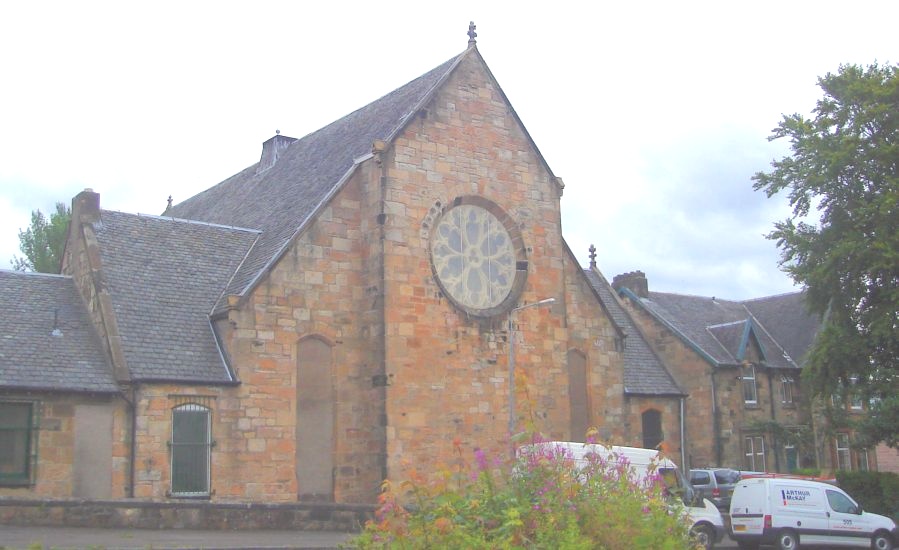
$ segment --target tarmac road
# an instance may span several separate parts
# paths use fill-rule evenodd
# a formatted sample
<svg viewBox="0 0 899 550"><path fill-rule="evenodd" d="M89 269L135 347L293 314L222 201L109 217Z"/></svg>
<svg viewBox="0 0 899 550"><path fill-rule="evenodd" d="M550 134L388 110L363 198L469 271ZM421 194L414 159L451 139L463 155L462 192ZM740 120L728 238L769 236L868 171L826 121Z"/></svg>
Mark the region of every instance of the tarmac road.
<svg viewBox="0 0 899 550"><path fill-rule="evenodd" d="M31 550L43 549L70 550L173 550L199 549L208 550L228 549L265 550L291 550L336 549L346 544L353 535L348 533L320 531L259 530L247 531L212 531L177 529L164 530L52 527L30 526L25 527L0 525L0 549Z"/></svg>
<svg viewBox="0 0 899 550"><path fill-rule="evenodd" d="M256 550L317 550L346 548L352 533L330 532L273 530L232 531L216 531L173 529L168 530L49 527L30 526L26 527L0 525L0 550L120 550L216 550L233 549ZM723 540L715 546L716 550L737 548L737 544L726 535Z"/></svg>

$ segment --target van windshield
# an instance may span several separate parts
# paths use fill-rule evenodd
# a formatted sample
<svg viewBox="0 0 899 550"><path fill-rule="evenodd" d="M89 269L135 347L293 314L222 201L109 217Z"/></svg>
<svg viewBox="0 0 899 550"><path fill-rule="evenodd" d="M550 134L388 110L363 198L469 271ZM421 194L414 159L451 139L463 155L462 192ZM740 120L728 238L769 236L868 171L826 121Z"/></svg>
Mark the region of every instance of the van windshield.
<svg viewBox="0 0 899 550"><path fill-rule="evenodd" d="M658 472L662 479L669 494L674 496L678 496L682 499L685 506L693 506L695 501L695 492L691 484L683 475L679 469L668 467L659 467Z"/></svg>

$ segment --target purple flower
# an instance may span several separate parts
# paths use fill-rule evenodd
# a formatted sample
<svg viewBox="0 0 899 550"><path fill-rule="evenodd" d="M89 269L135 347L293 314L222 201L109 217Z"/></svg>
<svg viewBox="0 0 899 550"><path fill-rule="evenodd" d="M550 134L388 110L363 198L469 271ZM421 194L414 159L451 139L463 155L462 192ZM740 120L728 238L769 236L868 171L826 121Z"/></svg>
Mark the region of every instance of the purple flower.
<svg viewBox="0 0 899 550"><path fill-rule="evenodd" d="M479 471L483 471L488 469L488 461L485 452L479 448L475 448L474 452Z"/></svg>

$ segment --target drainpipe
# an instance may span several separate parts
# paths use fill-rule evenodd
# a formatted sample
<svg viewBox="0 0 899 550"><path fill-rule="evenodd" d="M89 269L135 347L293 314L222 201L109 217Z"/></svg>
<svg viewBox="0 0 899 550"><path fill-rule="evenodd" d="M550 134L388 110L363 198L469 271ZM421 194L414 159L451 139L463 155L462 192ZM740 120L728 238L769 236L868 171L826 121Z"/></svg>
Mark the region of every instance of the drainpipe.
<svg viewBox="0 0 899 550"><path fill-rule="evenodd" d="M686 460L686 447L685 424L685 401L686 397L682 396L680 399L680 436L681 458L681 463L683 472L686 476L688 470L688 466Z"/></svg>
<svg viewBox="0 0 899 550"><path fill-rule="evenodd" d="M715 449L716 465L720 466L722 463L722 448L720 431L720 413L717 401L715 367L713 366L710 371L712 400L713 428L714 445Z"/></svg>
<svg viewBox="0 0 899 550"><path fill-rule="evenodd" d="M768 367L767 372L767 376L769 384L770 409L772 424L771 439L772 437L772 447L774 451L775 471L780 472L779 450L778 452L776 431L773 426L776 424L775 399L775 393L772 370Z"/></svg>
<svg viewBox="0 0 899 550"><path fill-rule="evenodd" d="M138 384L132 385L131 400L131 426L129 472L129 483L128 494L129 498L134 498L135 494L136 457L136 439L137 417L137 397Z"/></svg>

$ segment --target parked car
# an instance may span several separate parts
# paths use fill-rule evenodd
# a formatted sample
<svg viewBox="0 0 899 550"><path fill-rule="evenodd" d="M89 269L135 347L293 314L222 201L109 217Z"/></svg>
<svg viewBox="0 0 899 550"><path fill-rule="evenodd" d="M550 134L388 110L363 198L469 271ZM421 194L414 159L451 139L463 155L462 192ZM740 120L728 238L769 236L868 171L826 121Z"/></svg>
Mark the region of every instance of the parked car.
<svg viewBox="0 0 899 550"><path fill-rule="evenodd" d="M828 545L853 546L878 550L893 550L899 537L896 525L890 518L866 512L846 493L836 486L826 483L777 476L745 479L737 483L730 505L731 535L741 549L758 548L760 544L773 545L782 550L796 550L805 545Z"/></svg>
<svg viewBox="0 0 899 550"><path fill-rule="evenodd" d="M707 469L690 469L689 481L699 495L710 500L721 510L727 510L730 505L731 498L735 485L741 478L741 472L728 468L709 468Z"/></svg>

